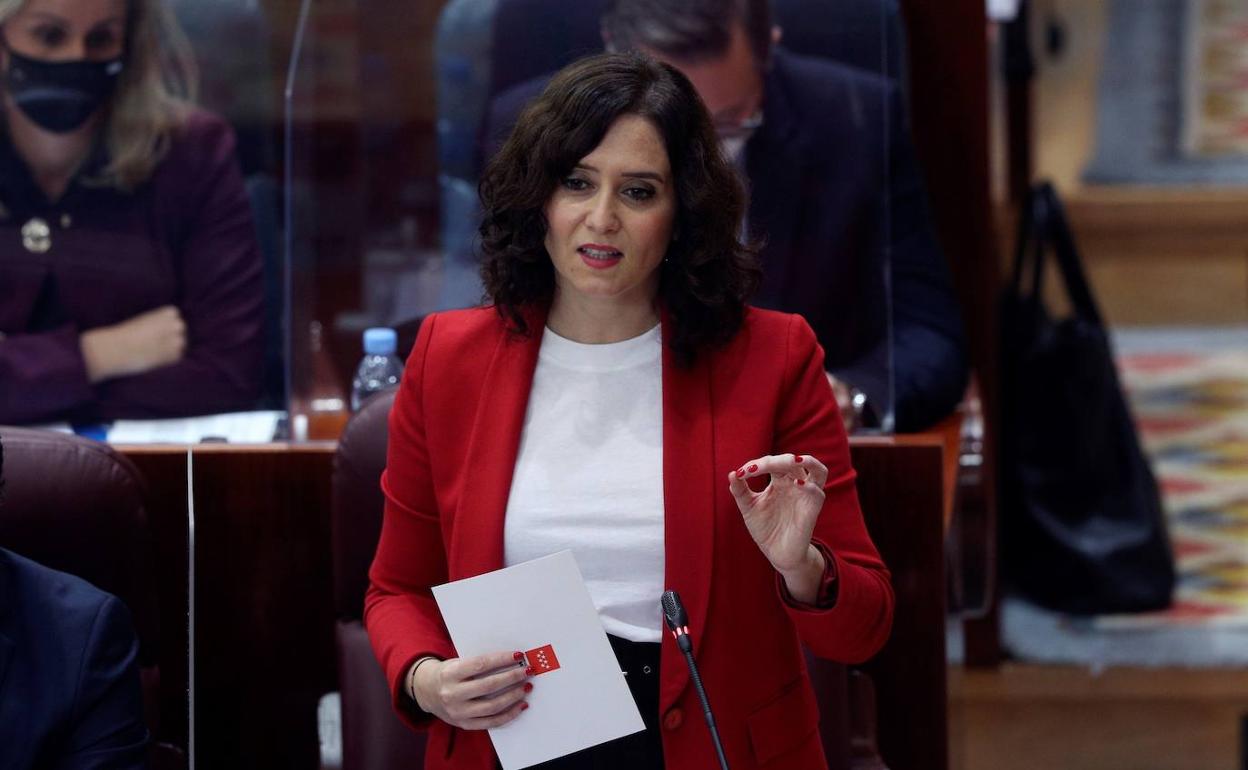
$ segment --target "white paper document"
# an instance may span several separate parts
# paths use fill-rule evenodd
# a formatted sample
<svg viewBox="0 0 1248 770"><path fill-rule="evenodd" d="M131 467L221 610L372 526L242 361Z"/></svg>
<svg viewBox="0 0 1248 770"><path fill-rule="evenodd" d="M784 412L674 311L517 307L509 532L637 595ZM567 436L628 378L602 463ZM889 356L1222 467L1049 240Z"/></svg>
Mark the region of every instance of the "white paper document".
<svg viewBox="0 0 1248 770"><path fill-rule="evenodd" d="M264 410L244 412L226 413L184 418L119 420L110 425L104 424L78 427L82 435L116 444L186 444L199 443L205 440L235 443L266 443L274 441L279 422L287 414L283 411ZM76 432L68 422L57 422L27 427L66 433Z"/></svg>
<svg viewBox="0 0 1248 770"><path fill-rule="evenodd" d="M504 770L517 770L643 730L644 725L571 551L566 551L431 589L460 657L510 650L526 652L528 664L539 671L531 678L534 688L527 698L530 707L511 723L489 731Z"/></svg>
<svg viewBox="0 0 1248 770"><path fill-rule="evenodd" d="M281 411L253 411L245 412L227 413L185 418L138 420L117 420L108 431L107 438L110 443L121 444L156 443L198 443L206 439L224 440L233 443L264 443L272 441L279 421L286 413Z"/></svg>

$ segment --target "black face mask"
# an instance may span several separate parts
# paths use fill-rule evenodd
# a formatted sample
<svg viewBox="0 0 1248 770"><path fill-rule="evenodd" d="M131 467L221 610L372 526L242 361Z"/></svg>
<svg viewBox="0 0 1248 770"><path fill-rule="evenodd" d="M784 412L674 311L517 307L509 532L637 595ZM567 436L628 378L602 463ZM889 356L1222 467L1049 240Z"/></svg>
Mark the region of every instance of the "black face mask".
<svg viewBox="0 0 1248 770"><path fill-rule="evenodd" d="M8 50L9 63L5 76L5 85L14 103L34 123L51 133L66 133L81 127L112 94L124 65L121 58L100 62L84 60L61 62L48 62L29 58Z"/></svg>

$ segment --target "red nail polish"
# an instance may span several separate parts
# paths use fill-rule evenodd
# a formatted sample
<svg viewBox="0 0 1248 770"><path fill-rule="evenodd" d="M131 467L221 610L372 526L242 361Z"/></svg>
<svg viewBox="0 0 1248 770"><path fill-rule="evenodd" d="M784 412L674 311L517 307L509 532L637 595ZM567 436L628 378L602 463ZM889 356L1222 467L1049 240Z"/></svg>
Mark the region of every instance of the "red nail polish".
<svg viewBox="0 0 1248 770"><path fill-rule="evenodd" d="M526 682L523 687L524 692L531 692L533 689L533 684L530 682Z"/></svg>
<svg viewBox="0 0 1248 770"><path fill-rule="evenodd" d="M757 471L759 469L758 468L757 464L752 464L747 468L748 472L752 473Z"/></svg>
<svg viewBox="0 0 1248 770"><path fill-rule="evenodd" d="M744 476L746 471L742 468L736 471L736 476L739 478Z"/></svg>
<svg viewBox="0 0 1248 770"><path fill-rule="evenodd" d="M514 661L518 662L524 659L524 654L518 651L513 653L513 657Z"/></svg>
<svg viewBox="0 0 1248 770"><path fill-rule="evenodd" d="M525 674L529 676L533 676L536 673L534 668L530 667L529 667L525 669Z"/></svg>
<svg viewBox="0 0 1248 770"><path fill-rule="evenodd" d="M529 704L526 702L522 702L521 705L521 711L526 710L529 708Z"/></svg>
<svg viewBox="0 0 1248 770"><path fill-rule="evenodd" d="M798 455L796 456L795 457L795 462L797 463L801 463L804 461L803 460L802 456Z"/></svg>
<svg viewBox="0 0 1248 770"><path fill-rule="evenodd" d="M797 484L799 485L803 485L806 483L804 479L797 479Z"/></svg>

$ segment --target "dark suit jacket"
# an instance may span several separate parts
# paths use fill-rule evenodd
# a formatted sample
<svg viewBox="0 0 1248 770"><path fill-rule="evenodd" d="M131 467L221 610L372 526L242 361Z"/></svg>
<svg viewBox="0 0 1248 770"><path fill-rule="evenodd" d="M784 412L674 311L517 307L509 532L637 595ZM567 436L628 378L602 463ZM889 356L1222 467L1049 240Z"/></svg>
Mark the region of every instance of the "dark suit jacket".
<svg viewBox="0 0 1248 770"><path fill-rule="evenodd" d="M148 733L144 724L140 679L137 664L138 643L126 607L116 598L75 577L45 567L0 548L0 768L7 770L117 770L146 767Z"/></svg>
<svg viewBox="0 0 1248 770"><path fill-rule="evenodd" d="M919 430L953 411L966 386L967 364L961 319L946 265L932 232L922 180L913 153L898 90L886 78L821 59L801 56L777 49L765 85L764 123L746 146L746 165L750 189L749 234L762 241L763 285L756 304L805 316L826 352L829 370L864 391L882 414L890 402L890 353L895 381L895 417L897 430ZM505 138L523 106L545 86L548 76L515 87L496 98L483 134L484 152L490 155ZM892 349L887 345L891 304Z"/></svg>
<svg viewBox="0 0 1248 770"><path fill-rule="evenodd" d="M877 652L891 627L893 595L887 571L865 529L856 494L848 443L822 369L823 357L808 325L799 316L749 309L742 331L723 349L701 355L691 368L678 367L665 344L662 366L666 584L680 593L687 607L699 665L731 765L738 770L767 766L801 769L826 767L817 731L818 713L798 638L820 657L857 663ZM504 517L544 323L540 314L530 316L530 337L510 336L492 307L431 315L423 322L391 414L388 462L382 483L387 498L383 526L366 598L365 623L401 715L413 725L431 728L425 768L492 769L494 754L486 732L453 729L441 721L422 724L399 699L405 671L421 655L456 656L429 588L503 567ZM800 609L782 600L778 577L747 531L728 488L728 474L749 458L790 451L814 455L829 467L825 503L812 538L834 556L838 587L835 603L828 609ZM664 634L659 672L664 753L668 767L707 768L717 764L686 667L670 635Z"/></svg>

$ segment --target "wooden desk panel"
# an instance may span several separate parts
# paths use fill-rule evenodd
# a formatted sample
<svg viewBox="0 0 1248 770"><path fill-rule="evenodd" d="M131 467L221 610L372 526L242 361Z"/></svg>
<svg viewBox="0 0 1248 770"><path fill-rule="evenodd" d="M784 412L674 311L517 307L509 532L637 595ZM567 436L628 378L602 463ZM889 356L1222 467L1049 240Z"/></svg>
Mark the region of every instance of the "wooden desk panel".
<svg viewBox="0 0 1248 770"><path fill-rule="evenodd" d="M147 484L147 509L155 547L156 593L159 606L159 662L161 673L160 719L156 739L186 750L189 724L188 671L188 616L187 568L188 562L187 491L187 448L166 446L118 447L136 466Z"/></svg>
<svg viewBox="0 0 1248 770"><path fill-rule="evenodd" d="M862 668L871 676L877 693L880 753L890 770L939 770L948 766L945 630L945 592L943 536L942 440L939 435L923 434L890 438L856 438L851 441L853 463L857 471L859 497L868 529L892 574L896 605L892 635L880 654Z"/></svg>
<svg viewBox="0 0 1248 770"><path fill-rule="evenodd" d="M193 449L192 467L195 495L196 637L196 764L211 768L317 768L316 706L321 695L336 688L329 513L333 444L197 447ZM946 732L941 440L933 436L852 439L853 461L859 472L859 491L870 532L892 570L899 608L891 639L878 658L864 667L875 680L879 704L881 753L892 770L946 767ZM160 555L162 638L172 642L163 648L163 734L185 740L186 688L185 642L186 634L186 447L123 447L149 481L151 515Z"/></svg>
<svg viewBox="0 0 1248 770"><path fill-rule="evenodd" d="M332 446L281 446L252 449L198 448L193 455L196 574L196 716L197 760L203 767L316 768L319 761L316 712L319 696L336 688L329 518Z"/></svg>
<svg viewBox="0 0 1248 770"><path fill-rule="evenodd" d="M319 763L316 712L319 696L336 688L329 541L329 511L332 444L252 446L205 445L193 447L192 466L195 500L195 742L196 764L210 768L317 768ZM187 531L186 447L121 447L147 478L152 500L149 507L157 543L162 623L162 739L187 746Z"/></svg>

